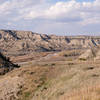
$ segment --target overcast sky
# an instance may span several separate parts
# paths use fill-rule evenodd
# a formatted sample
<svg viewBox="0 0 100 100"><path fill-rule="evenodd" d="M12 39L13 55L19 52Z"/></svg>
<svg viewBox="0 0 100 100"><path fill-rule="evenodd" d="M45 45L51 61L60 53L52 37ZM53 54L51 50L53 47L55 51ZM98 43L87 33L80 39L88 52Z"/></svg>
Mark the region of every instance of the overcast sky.
<svg viewBox="0 0 100 100"><path fill-rule="evenodd" d="M0 29L8 29L23 30L27 30L40 33L54 34L59 35L100 35L100 0L0 0Z"/></svg>

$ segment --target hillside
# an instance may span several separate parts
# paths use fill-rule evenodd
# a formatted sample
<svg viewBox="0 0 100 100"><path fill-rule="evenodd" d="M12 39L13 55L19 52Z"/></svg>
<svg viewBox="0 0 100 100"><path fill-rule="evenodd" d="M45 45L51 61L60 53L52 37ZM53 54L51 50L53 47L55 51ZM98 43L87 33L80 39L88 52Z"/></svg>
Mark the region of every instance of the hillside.
<svg viewBox="0 0 100 100"><path fill-rule="evenodd" d="M0 58L0 100L100 100L100 46L100 37L96 36L60 36L52 35L40 34L27 31L4 30L0 30L0 51L1 49Z"/></svg>
<svg viewBox="0 0 100 100"><path fill-rule="evenodd" d="M70 59L70 61L66 59L67 60L63 60L60 56L57 56L55 57L56 61L52 61L52 59L48 59L48 61L44 59L43 59L40 61L35 61L28 62L25 64L21 65L21 67L10 72L3 76L0 76L0 99L7 100L99 100L100 98L100 61L96 61L90 60L91 61L85 60L75 60ZM56 60L60 57L59 61Z"/></svg>
<svg viewBox="0 0 100 100"><path fill-rule="evenodd" d="M95 47L100 45L100 37L86 36L60 36L52 35L40 34L29 31L23 31L7 30L0 30L0 48L1 52L3 52L9 55L21 55L28 54L34 51L36 52L53 51L58 51L70 49L77 49Z"/></svg>
<svg viewBox="0 0 100 100"><path fill-rule="evenodd" d="M1 53L0 54L0 75L3 75L12 70L15 68L19 68L20 67L16 64L13 64L10 60L10 59L6 57Z"/></svg>

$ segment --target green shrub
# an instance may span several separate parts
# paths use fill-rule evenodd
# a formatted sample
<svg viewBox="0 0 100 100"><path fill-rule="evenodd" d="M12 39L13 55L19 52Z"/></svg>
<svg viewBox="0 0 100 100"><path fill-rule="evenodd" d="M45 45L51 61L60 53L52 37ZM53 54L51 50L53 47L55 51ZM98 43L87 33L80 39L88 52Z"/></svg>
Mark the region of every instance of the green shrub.
<svg viewBox="0 0 100 100"><path fill-rule="evenodd" d="M85 58L79 58L79 60L84 61L88 60Z"/></svg>

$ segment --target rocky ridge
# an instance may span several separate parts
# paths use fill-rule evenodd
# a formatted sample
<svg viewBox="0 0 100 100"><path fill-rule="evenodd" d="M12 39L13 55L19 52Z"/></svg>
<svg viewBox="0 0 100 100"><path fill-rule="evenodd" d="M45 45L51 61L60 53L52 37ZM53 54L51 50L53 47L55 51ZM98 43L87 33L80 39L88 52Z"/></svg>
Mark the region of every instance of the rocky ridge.
<svg viewBox="0 0 100 100"><path fill-rule="evenodd" d="M23 55L34 51L36 52L53 51L59 51L69 49L76 49L85 48L96 47L100 45L100 37L92 36L60 36L52 35L40 34L29 31L24 31L8 30L0 30L0 51L6 53L10 55L10 54L13 55Z"/></svg>

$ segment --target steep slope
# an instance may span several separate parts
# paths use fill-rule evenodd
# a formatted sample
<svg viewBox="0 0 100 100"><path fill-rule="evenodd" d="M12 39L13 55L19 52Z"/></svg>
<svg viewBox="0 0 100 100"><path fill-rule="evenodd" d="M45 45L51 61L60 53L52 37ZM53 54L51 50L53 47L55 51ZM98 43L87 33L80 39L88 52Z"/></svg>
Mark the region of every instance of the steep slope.
<svg viewBox="0 0 100 100"><path fill-rule="evenodd" d="M0 50L7 54L12 55L22 55L27 54L34 51L40 52L45 51L59 51L67 49L73 49L88 48L92 46L93 47L99 46L100 44L100 37L84 36L60 36L52 35L40 34L34 33L30 31L24 31L8 30L0 30Z"/></svg>
<svg viewBox="0 0 100 100"><path fill-rule="evenodd" d="M91 49L87 49L83 54L78 57L80 58L78 59L83 60L81 59L86 60L90 58L93 58L94 56L93 51Z"/></svg>
<svg viewBox="0 0 100 100"><path fill-rule="evenodd" d="M1 52L0 55L0 75L3 75L8 72L14 69L15 68L19 68L19 66L12 63L9 59L10 58L6 58Z"/></svg>

